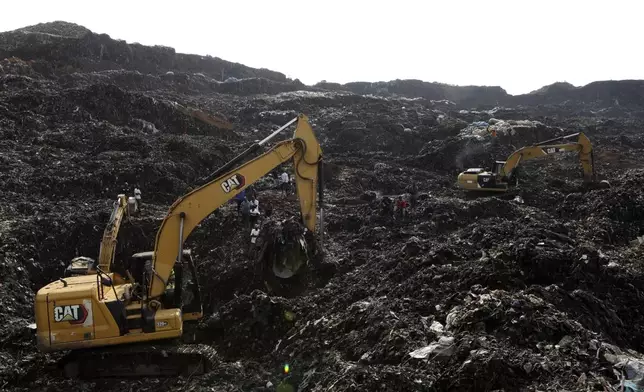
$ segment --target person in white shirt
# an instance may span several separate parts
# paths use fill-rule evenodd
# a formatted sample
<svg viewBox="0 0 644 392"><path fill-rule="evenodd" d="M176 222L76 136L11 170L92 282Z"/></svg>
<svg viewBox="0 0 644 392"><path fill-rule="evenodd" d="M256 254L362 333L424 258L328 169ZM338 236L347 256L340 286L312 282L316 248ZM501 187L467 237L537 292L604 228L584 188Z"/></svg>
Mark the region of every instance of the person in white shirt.
<svg viewBox="0 0 644 392"><path fill-rule="evenodd" d="M289 180L289 175L288 175L285 170L281 175L280 177L281 179L281 186L284 196L287 196L288 194Z"/></svg>
<svg viewBox="0 0 644 392"><path fill-rule="evenodd" d="M250 201L250 213L251 223L254 224L256 223L260 215L259 206L259 202L256 198L252 198Z"/></svg>
<svg viewBox="0 0 644 392"><path fill-rule="evenodd" d="M249 254L252 258L255 254L255 252L258 248L258 239L260 232L260 227L259 223L256 223L250 233L251 238L250 243L251 241L249 252Z"/></svg>
<svg viewBox="0 0 644 392"><path fill-rule="evenodd" d="M134 194L136 202L137 209L140 209L141 207L141 190L140 190L137 185L134 190Z"/></svg>

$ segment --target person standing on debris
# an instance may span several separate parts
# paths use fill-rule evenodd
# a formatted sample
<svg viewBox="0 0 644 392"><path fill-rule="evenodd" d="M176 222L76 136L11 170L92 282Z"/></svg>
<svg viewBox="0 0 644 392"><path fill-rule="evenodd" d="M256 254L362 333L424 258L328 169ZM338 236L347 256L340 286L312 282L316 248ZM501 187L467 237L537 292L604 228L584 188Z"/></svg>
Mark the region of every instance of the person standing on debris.
<svg viewBox="0 0 644 392"><path fill-rule="evenodd" d="M396 204L396 208L399 216L401 220L402 220L406 219L407 213L408 204L406 200L404 200L402 196L399 196L397 201Z"/></svg>
<svg viewBox="0 0 644 392"><path fill-rule="evenodd" d="M289 178L289 176L287 172L285 171L281 174L280 178L281 184L280 183L284 196L288 196Z"/></svg>
<svg viewBox="0 0 644 392"><path fill-rule="evenodd" d="M382 209L381 211L383 216L392 217L394 212L393 203L390 197L384 196L381 201L381 205Z"/></svg>
<svg viewBox="0 0 644 392"><path fill-rule="evenodd" d="M411 212L414 214L417 206L418 196L418 191L417 186L415 180L412 184L410 194L410 202Z"/></svg>
<svg viewBox="0 0 644 392"><path fill-rule="evenodd" d="M258 240L258 239L260 232L260 227L259 223L255 223L253 228L250 233L250 242L251 242L249 250L249 255L251 258L254 257L259 245Z"/></svg>
<svg viewBox="0 0 644 392"><path fill-rule="evenodd" d="M257 197L257 193L253 185L249 185L245 190L245 191L249 198L249 200L255 199Z"/></svg>
<svg viewBox="0 0 644 392"><path fill-rule="evenodd" d="M259 206L259 202L256 198L252 198L250 201L250 215L251 223L254 224L256 223L260 215Z"/></svg>
<svg viewBox="0 0 644 392"><path fill-rule="evenodd" d="M240 208L243 201L244 200L246 199L246 192L247 191L243 190L235 196L234 199L237 204L237 212L239 215L240 211Z"/></svg>
<svg viewBox="0 0 644 392"><path fill-rule="evenodd" d="M241 212L242 222L245 228L248 228L250 225L250 203L245 196L241 203L240 208Z"/></svg>
<svg viewBox="0 0 644 392"><path fill-rule="evenodd" d="M141 202L142 204L141 197L141 191L137 184L134 190L134 194L136 202L137 208L139 211L141 208Z"/></svg>
<svg viewBox="0 0 644 392"><path fill-rule="evenodd" d="M497 136L496 129L491 128L491 125L488 125L487 128L487 132L491 134L492 137L496 137Z"/></svg>
<svg viewBox="0 0 644 392"><path fill-rule="evenodd" d="M272 214L272 211L273 209L271 204L267 202L265 205L264 209L265 213L264 215L268 218L270 218Z"/></svg>

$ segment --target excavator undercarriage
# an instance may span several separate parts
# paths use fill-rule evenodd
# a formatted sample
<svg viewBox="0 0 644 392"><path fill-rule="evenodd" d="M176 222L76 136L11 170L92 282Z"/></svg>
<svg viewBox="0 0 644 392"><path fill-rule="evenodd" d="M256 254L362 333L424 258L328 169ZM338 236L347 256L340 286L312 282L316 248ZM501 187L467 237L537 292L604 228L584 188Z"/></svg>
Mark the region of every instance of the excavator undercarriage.
<svg viewBox="0 0 644 392"><path fill-rule="evenodd" d="M182 376L187 377L200 375L209 371L217 362L217 354L214 348L204 344L187 344L180 340L171 340L169 341L160 341L153 344L134 344L122 346L97 348L71 351L58 364L66 377L86 379L122 377L173 377Z"/></svg>

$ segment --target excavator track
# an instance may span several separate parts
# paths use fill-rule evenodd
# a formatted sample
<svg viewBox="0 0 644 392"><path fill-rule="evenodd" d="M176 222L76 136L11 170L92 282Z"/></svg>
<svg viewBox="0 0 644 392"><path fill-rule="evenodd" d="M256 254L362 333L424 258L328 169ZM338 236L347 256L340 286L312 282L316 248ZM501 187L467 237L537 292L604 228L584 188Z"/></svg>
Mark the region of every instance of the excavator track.
<svg viewBox="0 0 644 392"><path fill-rule="evenodd" d="M200 375L209 371L217 361L216 351L212 347L202 344L157 343L156 341L154 345L131 345L120 347L111 347L80 350L68 354L59 364L67 378L80 379L110 378L117 377L172 377L183 376L187 377Z"/></svg>

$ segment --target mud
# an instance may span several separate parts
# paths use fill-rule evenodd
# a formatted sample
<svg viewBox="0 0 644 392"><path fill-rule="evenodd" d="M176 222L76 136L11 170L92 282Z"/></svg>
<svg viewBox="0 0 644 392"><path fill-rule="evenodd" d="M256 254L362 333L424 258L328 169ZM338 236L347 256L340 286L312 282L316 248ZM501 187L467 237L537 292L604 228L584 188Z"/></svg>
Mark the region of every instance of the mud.
<svg viewBox="0 0 644 392"><path fill-rule="evenodd" d="M0 210L0 303L4 317L0 337L0 390L101 390L274 391L283 382L305 391L349 391L616 390L643 375L636 372L644 351L644 313L640 311L644 290L644 228L642 103L632 83L603 82L572 90L562 85L504 102L501 90L472 88L426 95L417 83L397 84L399 90L372 90L373 86L303 86L276 73L239 66L228 82L217 77L229 62L196 59L167 49L130 45L70 24L49 24L0 35L0 194L3 200ZM231 203L204 220L187 242L198 265L206 315L195 328L198 341L215 347L221 360L208 375L186 378L132 380L72 381L61 378L54 365L61 354L41 354L35 348L32 312L35 290L61 275L73 256L97 257L102 232L116 194L142 188L143 214L123 223L115 260L126 264L130 254L153 249L155 234L170 204L226 161L301 112L308 115L322 145L328 182L323 256L313 280L296 295L280 295L263 284L256 261L248 257L249 237ZM457 173L465 167L486 167L524 144L581 131L588 135L594 146L598 178L610 180L611 189L583 191L577 156L569 153L524 163L519 187L504 196L469 200L454 186ZM270 179L257 185L261 211L270 203L275 221L297 217L297 200L283 197ZM380 198L407 193L414 182L420 191L418 206L407 220L383 214ZM231 121L233 130L206 123L174 103ZM477 127L476 121L500 120L496 141ZM500 100L504 107L489 107L490 94Z"/></svg>

